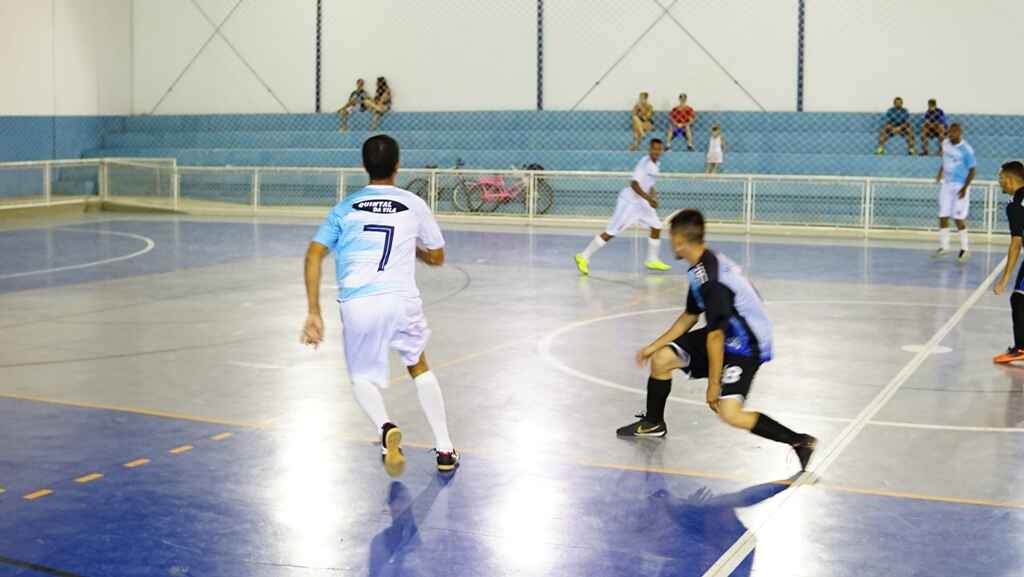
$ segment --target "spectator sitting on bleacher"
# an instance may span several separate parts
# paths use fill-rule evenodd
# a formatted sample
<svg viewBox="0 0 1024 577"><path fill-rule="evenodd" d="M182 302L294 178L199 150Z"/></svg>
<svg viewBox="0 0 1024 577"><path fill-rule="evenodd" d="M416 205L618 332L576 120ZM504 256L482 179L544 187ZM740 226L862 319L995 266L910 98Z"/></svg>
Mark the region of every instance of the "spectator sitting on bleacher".
<svg viewBox="0 0 1024 577"><path fill-rule="evenodd" d="M943 110L937 107L937 102L935 98L928 100L928 107L924 115L920 136L923 157L928 155L928 145L930 138L934 137L938 140L939 152L941 154L942 143L946 136L947 126L947 121Z"/></svg>
<svg viewBox="0 0 1024 577"><path fill-rule="evenodd" d="M390 111L392 104L392 94L389 86L385 78L382 76L377 78L376 93L374 98L364 102L365 107L372 112L372 117L370 130L374 131L378 129L380 120L384 113Z"/></svg>
<svg viewBox="0 0 1024 577"><path fill-rule="evenodd" d="M669 116L669 125L665 140L666 144L666 151L671 149L671 145L672 141L675 136L685 135L689 152L694 150L692 130L692 125L695 120L696 114L693 108L687 105L687 94L679 94L679 104L670 111Z"/></svg>
<svg viewBox="0 0 1024 577"><path fill-rule="evenodd" d="M356 89L350 95L348 100L345 105L338 109L338 113L340 118L340 132L348 132L348 118L351 112L359 110L366 111L367 94L364 88L364 79L357 79Z"/></svg>
<svg viewBox="0 0 1024 577"><path fill-rule="evenodd" d="M638 101L634 106L631 113L631 120L634 139L632 144L629 150L637 150L643 137L653 129L653 117L654 111L653 107L648 101L648 92L641 92Z"/></svg>
<svg viewBox="0 0 1024 577"><path fill-rule="evenodd" d="M885 115L885 123L880 133L879 140L879 145L876 151L877 155L884 155L886 152L885 143L892 134L903 135L907 142L909 155L915 155L915 137L914 132L909 120L909 112L903 106L903 101L901 97L894 98L894 106L887 111Z"/></svg>

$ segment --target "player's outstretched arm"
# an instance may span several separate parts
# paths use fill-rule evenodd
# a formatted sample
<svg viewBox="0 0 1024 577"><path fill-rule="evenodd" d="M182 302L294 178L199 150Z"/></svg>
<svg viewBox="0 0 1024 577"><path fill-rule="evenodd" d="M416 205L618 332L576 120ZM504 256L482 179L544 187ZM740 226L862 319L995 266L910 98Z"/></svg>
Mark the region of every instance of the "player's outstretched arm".
<svg viewBox="0 0 1024 577"><path fill-rule="evenodd" d="M310 243L305 256L304 274L307 297L308 312L300 340L302 344L311 345L315 348L322 342L324 330L319 301L319 293L321 277L322 262L330 250L324 245L314 241Z"/></svg>
<svg viewBox="0 0 1024 577"><path fill-rule="evenodd" d="M725 335L724 330L718 329L708 332L706 341L708 358L708 385L706 397L706 401L713 412L718 413L718 405L721 389L721 380L724 362L724 351Z"/></svg>
<svg viewBox="0 0 1024 577"><path fill-rule="evenodd" d="M417 246L416 253L417 258L429 266L439 266L443 265L445 258L444 248L436 249L427 249Z"/></svg>
<svg viewBox="0 0 1024 577"><path fill-rule="evenodd" d="M666 332L653 342L636 353L636 361L639 367L643 367L646 363L648 359L661 349L667 346L687 332L695 325L699 318L699 315L683 312Z"/></svg>

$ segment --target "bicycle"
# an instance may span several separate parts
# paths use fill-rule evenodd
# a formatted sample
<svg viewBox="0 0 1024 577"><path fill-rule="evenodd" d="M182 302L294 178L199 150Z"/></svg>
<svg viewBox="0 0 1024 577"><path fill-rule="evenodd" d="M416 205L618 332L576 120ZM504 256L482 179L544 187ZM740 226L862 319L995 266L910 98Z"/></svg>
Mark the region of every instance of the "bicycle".
<svg viewBox="0 0 1024 577"><path fill-rule="evenodd" d="M469 212L470 210L464 203L466 196L464 191L470 184L464 176L456 173L455 177L457 180L453 186L445 186L439 187L437 201L440 203L447 200L451 200L457 210L464 212ZM415 194L429 204L429 179L420 177L414 179L407 184L406 189ZM461 158L457 159L453 169L456 170L463 168L465 164ZM424 169L438 169L437 165L425 165Z"/></svg>
<svg viewBox="0 0 1024 577"><path fill-rule="evenodd" d="M466 195L464 205L474 212L494 212L500 207L521 199L525 209L528 211L530 177L528 172L544 170L542 166L537 164L529 164L520 168L514 167L516 181L509 184L504 175L486 176L478 179L462 189ZM536 199L535 210L536 214L545 214L552 208L554 200L554 191L544 178L537 177L535 188Z"/></svg>

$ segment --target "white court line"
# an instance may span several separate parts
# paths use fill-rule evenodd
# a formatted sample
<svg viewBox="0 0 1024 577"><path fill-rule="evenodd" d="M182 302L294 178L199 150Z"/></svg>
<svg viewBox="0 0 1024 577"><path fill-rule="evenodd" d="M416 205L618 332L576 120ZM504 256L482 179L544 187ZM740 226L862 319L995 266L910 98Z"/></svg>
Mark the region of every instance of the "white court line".
<svg viewBox="0 0 1024 577"><path fill-rule="evenodd" d="M88 268L130 259L143 255L151 251L155 246L155 242L150 238L132 233L87 229L63 228L56 228L55 231L85 232L102 235L120 236L143 241L146 245L143 249L126 255L90 262L60 267L0 275L0 280L43 274Z"/></svg>
<svg viewBox="0 0 1024 577"><path fill-rule="evenodd" d="M539 343L540 354L544 361L563 373L606 388L627 392L641 396L646 394L645 390L616 383L575 369L562 362L551 350L554 340L564 334L590 324L640 315L670 312L678 313L682 310L679 306L664 308L625 312L607 316L588 319L568 324L545 336ZM995 433L1024 433L1024 428L947 425L894 421L880 421L870 420L868 425L895 428L938 430L960 432ZM920 307L933 308L953 308L958 305L886 301L843 301L787 300L785 301L766 301L767 305L794 304L860 305ZM772 411L779 417L828 422L851 423L856 419L847 417L832 417L799 413ZM673 396L667 399L673 402L706 408L706 401ZM931 350L926 346L922 350L930 354Z"/></svg>
<svg viewBox="0 0 1024 577"><path fill-rule="evenodd" d="M921 351L916 354L840 434L838 438L829 448L828 452L799 477L789 490L782 494L771 510L762 516L704 573L702 577L728 577L755 548L757 534L775 514L779 512L795 494L821 476L836 460L901 387L928 358L933 350L962 320L971 307L977 303L1006 265L1005 256L991 273L972 293L953 315L929 340Z"/></svg>

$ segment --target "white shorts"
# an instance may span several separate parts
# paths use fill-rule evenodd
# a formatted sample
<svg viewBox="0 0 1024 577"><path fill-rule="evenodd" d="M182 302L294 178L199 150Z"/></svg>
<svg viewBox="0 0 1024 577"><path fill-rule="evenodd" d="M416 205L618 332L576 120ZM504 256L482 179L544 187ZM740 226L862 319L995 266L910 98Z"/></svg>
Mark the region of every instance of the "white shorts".
<svg viewBox="0 0 1024 577"><path fill-rule="evenodd" d="M629 187L620 192L614 213L606 229L606 233L610 236L616 236L623 230L635 224L639 223L645 227L661 230L663 225L654 208L645 200L637 196Z"/></svg>
<svg viewBox="0 0 1024 577"><path fill-rule="evenodd" d="M962 183L942 183L939 194L939 218L953 218L957 220L966 220L969 214L970 191L969 187L963 199L959 198L959 192L963 185Z"/></svg>
<svg viewBox="0 0 1024 577"><path fill-rule="evenodd" d="M706 157L706 163L711 164L722 164L723 160L723 154L719 153L709 153Z"/></svg>
<svg viewBox="0 0 1024 577"><path fill-rule="evenodd" d="M391 294L360 298L340 303L340 310L346 362L350 379L367 381L382 388L386 388L390 377L389 353L392 349L399 353L405 366L412 366L418 363L431 334L422 310L422 301L418 298L409 298Z"/></svg>

